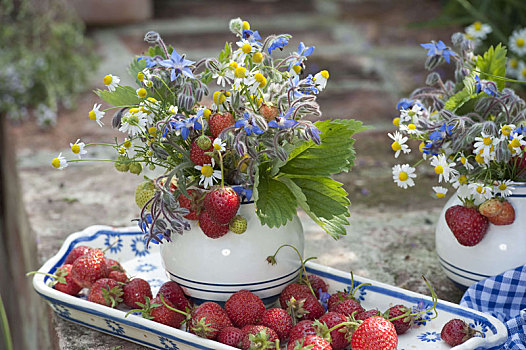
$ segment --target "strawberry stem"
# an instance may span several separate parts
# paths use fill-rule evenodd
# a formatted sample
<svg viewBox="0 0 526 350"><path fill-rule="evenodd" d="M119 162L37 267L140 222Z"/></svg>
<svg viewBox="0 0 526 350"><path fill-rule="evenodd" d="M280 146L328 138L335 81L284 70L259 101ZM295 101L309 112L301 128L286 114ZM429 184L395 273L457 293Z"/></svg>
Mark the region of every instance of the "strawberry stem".
<svg viewBox="0 0 526 350"><path fill-rule="evenodd" d="M329 333L343 326L350 325L358 327L362 322L356 321L357 322L351 321L346 321L341 323L340 323L334 326L328 330L328 334Z"/></svg>
<svg viewBox="0 0 526 350"><path fill-rule="evenodd" d="M221 176L221 188L224 188L224 174L223 163L223 159L220 151L217 151L219 159L220 164Z"/></svg>

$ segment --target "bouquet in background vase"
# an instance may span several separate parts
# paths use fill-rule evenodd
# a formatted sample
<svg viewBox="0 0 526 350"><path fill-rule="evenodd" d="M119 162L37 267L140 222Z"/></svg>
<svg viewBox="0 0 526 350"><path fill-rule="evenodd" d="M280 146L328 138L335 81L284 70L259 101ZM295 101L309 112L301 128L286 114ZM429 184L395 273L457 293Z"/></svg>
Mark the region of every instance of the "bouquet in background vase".
<svg viewBox="0 0 526 350"><path fill-rule="evenodd" d="M141 210L139 224L148 242L158 243L190 228L188 220L198 220L201 230L210 238L218 238L230 231L241 234L246 228L246 219L236 215L241 201L254 201L257 215L262 224L278 228L294 218L298 206L335 239L346 234L349 201L341 183L332 179L331 175L350 170L354 159L353 134L364 129L361 122L350 120L319 120L321 112L315 98L325 87L330 74L325 70L313 75L303 74L307 58L315 49L300 43L296 51L280 59L273 57L277 49L284 50L291 35L272 35L264 39L245 21L236 18L230 22L230 29L238 38L236 44L227 43L217 57L192 61L165 44L158 33L148 32L144 39L153 46L130 64L129 71L136 80L136 87L119 85L120 78L109 74L103 78L108 90L96 90L97 95L112 106L101 111L101 104L95 104L88 117L102 126L106 111L117 110L111 124L125 135L110 145L116 152L115 166L117 170L140 175L144 168L162 170L162 175L154 179L148 179L137 188L136 201ZM67 159L60 155L51 162L55 168L62 169L72 162L85 161L90 146L78 140L71 144L71 150L78 159ZM212 97L206 104L203 99L208 95Z"/></svg>
<svg viewBox="0 0 526 350"><path fill-rule="evenodd" d="M412 151L407 143L409 139L419 141L418 151L423 156L414 167L406 164L393 166L393 178L396 184L404 189L415 185L416 166L427 166L436 176L438 184L433 189L438 198L444 198L450 186L456 189L462 204L449 208L445 215L448 225L460 244L468 246L476 245L483 238L490 223L497 225L513 224L515 217L514 207L505 199L513 193L514 183L526 180L525 137L526 131L525 102L511 89L505 88L506 58L507 49L500 44L479 56L473 53L474 43L461 33L451 36L455 51L441 41L421 44L427 51L426 69L431 70L444 63L454 64L454 80L444 80L435 70L426 77L426 86L413 91L408 99L404 99L397 105L401 115L393 121L398 130L389 135L396 158Z"/></svg>

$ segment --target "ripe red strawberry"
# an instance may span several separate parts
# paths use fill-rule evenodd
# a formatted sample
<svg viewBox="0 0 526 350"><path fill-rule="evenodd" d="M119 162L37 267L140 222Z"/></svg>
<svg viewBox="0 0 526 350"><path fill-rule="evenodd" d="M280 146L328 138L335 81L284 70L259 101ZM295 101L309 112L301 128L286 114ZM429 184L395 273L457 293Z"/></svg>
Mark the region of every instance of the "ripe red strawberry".
<svg viewBox="0 0 526 350"><path fill-rule="evenodd" d="M293 300L289 301L287 311L293 318L297 320L301 319L314 320L319 318L325 313L325 309L312 293L298 300Z"/></svg>
<svg viewBox="0 0 526 350"><path fill-rule="evenodd" d="M303 320L299 322L291 329L291 330L289 334L289 343L294 343L295 341L305 337L309 335L317 335L317 330L314 324L314 321L310 320Z"/></svg>
<svg viewBox="0 0 526 350"><path fill-rule="evenodd" d="M140 306L135 303L145 304L146 298L152 299L152 295L151 288L148 282L143 279L139 278L134 278L124 285L123 290L123 300L126 305L133 308Z"/></svg>
<svg viewBox="0 0 526 350"><path fill-rule="evenodd" d="M262 315L265 310L265 306L260 298L248 290L242 290L233 294L225 303L225 310L228 316L235 326L240 328L252 324L259 324Z"/></svg>
<svg viewBox="0 0 526 350"><path fill-rule="evenodd" d="M125 272L117 271L111 271L108 276L108 278L110 278L118 282L125 283L127 282L128 278L128 277Z"/></svg>
<svg viewBox="0 0 526 350"><path fill-rule="evenodd" d="M107 277L108 273L105 262L104 253L99 249L91 249L88 253L76 259L72 266L71 273L73 280L80 286L84 288L91 288L94 283L99 279Z"/></svg>
<svg viewBox="0 0 526 350"><path fill-rule="evenodd" d="M482 240L486 233L489 225L488 219L482 215L474 208L468 208L461 205L456 205L447 209L445 216L446 222L459 243L465 246L473 246L477 244Z"/></svg>
<svg viewBox="0 0 526 350"><path fill-rule="evenodd" d="M229 224L223 225L219 224L212 219L207 211L202 211L199 217L199 226L205 235L211 238L216 239L221 237L228 233L229 228Z"/></svg>
<svg viewBox="0 0 526 350"><path fill-rule="evenodd" d="M293 321L291 317L284 309L278 308L272 308L264 311L261 317L260 324L268 327L272 329L277 333L280 340L283 344L289 338L289 334L293 326Z"/></svg>
<svg viewBox="0 0 526 350"><path fill-rule="evenodd" d="M471 338L475 335L476 331L472 328L465 322L459 319L452 319L445 324L442 329L441 334L441 339L445 341L448 345L452 346L456 346L461 344Z"/></svg>
<svg viewBox="0 0 526 350"><path fill-rule="evenodd" d="M56 279L56 283L54 284L54 288L59 291L71 295L77 295L82 288L78 284L74 282L71 276L71 272L72 264L66 264L57 269L55 273Z"/></svg>
<svg viewBox="0 0 526 350"><path fill-rule="evenodd" d="M491 223L495 225L509 225L513 223L515 219L515 211L511 203L507 201L502 201L501 203L502 207L501 211L496 215L492 217L488 218Z"/></svg>
<svg viewBox="0 0 526 350"><path fill-rule="evenodd" d="M160 323L176 328L179 328L184 320L186 319L185 315L170 309L164 305L160 298L156 297L150 301L146 298L146 304L150 304L149 318L154 321ZM167 305L175 309L174 305L170 301L164 300Z"/></svg>
<svg viewBox="0 0 526 350"><path fill-rule="evenodd" d="M306 298L307 295L312 295L310 289L305 285L297 283L292 283L285 287L281 293L279 298L281 307L284 309L286 309L291 298L298 299Z"/></svg>
<svg viewBox="0 0 526 350"><path fill-rule="evenodd" d="M190 154L190 158L196 165L200 165L211 164L212 160L210 156L205 154L205 152L213 152L214 149L212 145L207 149L205 150L201 149L197 144L197 140L194 140L191 145ZM212 137L210 139L213 141Z"/></svg>
<svg viewBox="0 0 526 350"><path fill-rule="evenodd" d="M326 292L328 291L328 286L326 282L320 277L316 275L308 275L308 279L311 286L316 295L317 298L319 298L319 291Z"/></svg>
<svg viewBox="0 0 526 350"><path fill-rule="evenodd" d="M193 303L187 298L182 289L175 281L168 281L163 284L158 291L157 296L162 294L164 298L168 300L178 309L182 311L189 311L192 309Z"/></svg>
<svg viewBox="0 0 526 350"><path fill-rule="evenodd" d="M365 311L358 301L352 299L348 299L348 300L341 301L340 303L333 304L332 310L330 307L328 311L333 311L341 314L345 316L350 316L354 313L357 313L356 314L360 312Z"/></svg>
<svg viewBox="0 0 526 350"><path fill-rule="evenodd" d="M478 209L480 213L484 216L489 218L498 215L502 210L502 203L499 199L495 198L493 198L486 201L480 205Z"/></svg>
<svg viewBox="0 0 526 350"><path fill-rule="evenodd" d="M396 305L391 307L384 313L384 317L389 320L405 314L405 317L390 321L392 322L395 328L397 335L403 334L410 329L414 322L414 318L411 314L411 309L403 305Z"/></svg>
<svg viewBox="0 0 526 350"><path fill-rule="evenodd" d="M347 292L344 292L340 291L335 293L331 294L328 300L328 310L331 311L336 307L336 305L345 300L353 300L353 298L351 294Z"/></svg>
<svg viewBox="0 0 526 350"><path fill-rule="evenodd" d="M118 271L122 272L126 271L124 269L119 262L113 259L105 258L105 263L108 273L109 273L112 271Z"/></svg>
<svg viewBox="0 0 526 350"><path fill-rule="evenodd" d="M276 106L264 104L260 106L260 114L264 117L267 122L269 122L276 119L275 118L279 115L279 112Z"/></svg>
<svg viewBox="0 0 526 350"><path fill-rule="evenodd" d="M347 327L342 326L330 332L330 343L333 349L336 350L344 349L350 345L350 332L347 331ZM342 323L347 321L347 318L345 316L338 313L329 311L325 314L319 318L319 321L325 324L330 329L335 326Z"/></svg>
<svg viewBox="0 0 526 350"><path fill-rule="evenodd" d="M81 246L77 246L71 250L71 251L66 258L64 262L64 266L66 264L73 264L74 261L79 257L89 252L92 248L82 245Z"/></svg>
<svg viewBox="0 0 526 350"><path fill-rule="evenodd" d="M355 320L362 320L362 321L368 318L381 315L380 314L380 312L376 309L372 309L370 310L366 310L359 313L355 315Z"/></svg>
<svg viewBox="0 0 526 350"><path fill-rule="evenodd" d="M242 328L242 330L245 334L242 341L242 349L246 350L254 348L254 344L258 344L257 348L262 350L267 349L276 349L275 341L279 339L275 331L265 326L259 325L247 325Z"/></svg>
<svg viewBox="0 0 526 350"><path fill-rule="evenodd" d="M88 296L88 300L92 302L107 306L114 308L122 301L122 297L123 293L122 286L116 281L112 279L106 278L101 278L95 282L89 292Z"/></svg>
<svg viewBox="0 0 526 350"><path fill-rule="evenodd" d="M224 344L240 349L241 349L243 337L244 337L244 333L241 329L234 327L224 327L220 332L217 338L217 341Z"/></svg>
<svg viewBox="0 0 526 350"><path fill-rule="evenodd" d="M218 304L214 302L205 302L192 311L189 331L203 338L212 339L216 339L221 330L227 327L233 327L232 323L224 309Z"/></svg>
<svg viewBox="0 0 526 350"><path fill-rule="evenodd" d="M179 203L181 207L188 209L190 212L186 215L184 217L189 220L198 220L199 214L201 210L201 205L200 201L202 194L200 191L192 189L186 190L190 196L190 198L186 197L184 194L180 194L178 198Z"/></svg>
<svg viewBox="0 0 526 350"><path fill-rule="evenodd" d="M314 335L310 335L300 339L299 339L294 342L289 342L288 347L287 345L287 350L332 350L334 349L328 341L321 337Z"/></svg>
<svg viewBox="0 0 526 350"><path fill-rule="evenodd" d="M217 187L211 191L205 196L204 203L205 212L206 210L212 219L219 224L224 225L228 224L236 214L240 205L240 200L239 196L233 188L229 187Z"/></svg>
<svg viewBox="0 0 526 350"><path fill-rule="evenodd" d="M384 318L379 316L375 316L367 319L356 329L351 338L351 348L354 350L396 350L397 346L398 340L395 328L393 324Z"/></svg>
<svg viewBox="0 0 526 350"><path fill-rule="evenodd" d="M209 122L209 129L214 138L217 138L222 131L228 127L233 126L235 122L234 118L232 114L228 112L224 112L223 114L216 113L210 117Z"/></svg>

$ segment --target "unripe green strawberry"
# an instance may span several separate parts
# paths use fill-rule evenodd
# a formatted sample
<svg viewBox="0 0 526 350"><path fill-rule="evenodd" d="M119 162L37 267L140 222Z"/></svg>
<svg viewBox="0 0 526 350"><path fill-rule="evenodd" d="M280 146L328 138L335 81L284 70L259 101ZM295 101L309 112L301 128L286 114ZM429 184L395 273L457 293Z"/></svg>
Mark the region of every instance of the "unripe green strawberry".
<svg viewBox="0 0 526 350"><path fill-rule="evenodd" d="M244 217L240 215L236 215L231 221L229 225L229 229L234 233L239 234L241 234L245 232L247 228L247 221Z"/></svg>
<svg viewBox="0 0 526 350"><path fill-rule="evenodd" d="M137 186L135 193L135 199L136 203L141 210L147 202L154 196L155 192L155 187L152 181L145 181L143 182ZM151 206L151 202L146 209L149 210Z"/></svg>
<svg viewBox="0 0 526 350"><path fill-rule="evenodd" d="M208 136L202 135L197 138L196 143L202 150L208 150L210 147L212 143L210 138Z"/></svg>
<svg viewBox="0 0 526 350"><path fill-rule="evenodd" d="M142 165L140 163L136 162L129 164L129 171L134 174L139 175L142 171Z"/></svg>
<svg viewBox="0 0 526 350"><path fill-rule="evenodd" d="M129 164L124 161L128 159L126 157L121 155L122 156L118 156L114 164L116 169L117 170L121 172L127 172L129 169Z"/></svg>

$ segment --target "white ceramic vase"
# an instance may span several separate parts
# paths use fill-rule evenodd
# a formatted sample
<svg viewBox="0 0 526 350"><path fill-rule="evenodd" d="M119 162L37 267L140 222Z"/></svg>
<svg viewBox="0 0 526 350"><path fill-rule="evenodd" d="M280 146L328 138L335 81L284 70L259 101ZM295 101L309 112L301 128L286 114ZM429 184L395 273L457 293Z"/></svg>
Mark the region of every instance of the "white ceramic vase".
<svg viewBox="0 0 526 350"><path fill-rule="evenodd" d="M178 283L195 302L211 301L222 302L226 301L230 295L241 289L248 289L260 297L267 306L278 297L283 288L297 277L301 266L297 253L290 248L286 247L280 250L276 258L278 264L272 265L267 262L267 257L273 255L282 244L294 245L303 256L304 243L303 228L297 216L286 225L278 228L271 228L261 225L255 211L254 203L240 205L239 214L247 218L247 231L239 235L230 231L224 236L217 239L212 239L206 236L197 225L196 221L191 222L192 229L181 234L172 236L173 242L166 242L161 245L161 253L164 267L169 278Z"/></svg>
<svg viewBox="0 0 526 350"><path fill-rule="evenodd" d="M440 215L436 229L436 250L441 265L447 276L454 282L462 287L467 287L485 278L499 274L507 270L526 264L526 183L517 183L512 186L516 189L508 199L515 209L515 220L511 225L497 226L490 223L487 233L480 243L472 247L460 245L449 228L445 220L445 213L448 208L461 203L457 195L453 195L446 204Z"/></svg>

